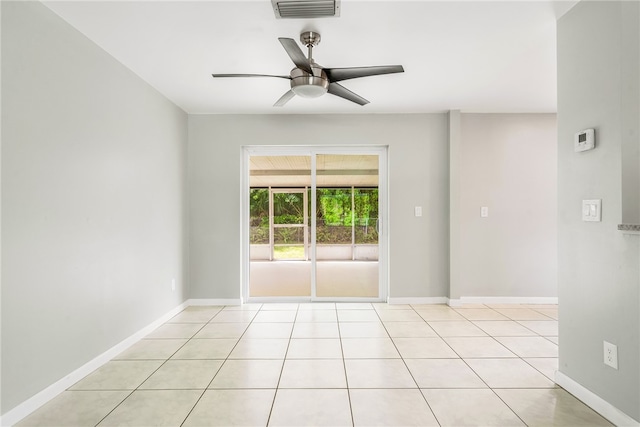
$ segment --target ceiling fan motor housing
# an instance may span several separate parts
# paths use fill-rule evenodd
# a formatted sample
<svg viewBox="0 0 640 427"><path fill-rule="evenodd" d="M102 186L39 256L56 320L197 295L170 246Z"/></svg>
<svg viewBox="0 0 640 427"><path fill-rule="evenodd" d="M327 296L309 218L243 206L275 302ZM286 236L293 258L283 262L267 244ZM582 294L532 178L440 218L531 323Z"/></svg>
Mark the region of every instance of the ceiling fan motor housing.
<svg viewBox="0 0 640 427"><path fill-rule="evenodd" d="M329 81L322 67L314 62L310 64L313 74L311 74L298 68L294 68L291 72L291 89L296 95L307 98L317 98L327 93L329 86Z"/></svg>

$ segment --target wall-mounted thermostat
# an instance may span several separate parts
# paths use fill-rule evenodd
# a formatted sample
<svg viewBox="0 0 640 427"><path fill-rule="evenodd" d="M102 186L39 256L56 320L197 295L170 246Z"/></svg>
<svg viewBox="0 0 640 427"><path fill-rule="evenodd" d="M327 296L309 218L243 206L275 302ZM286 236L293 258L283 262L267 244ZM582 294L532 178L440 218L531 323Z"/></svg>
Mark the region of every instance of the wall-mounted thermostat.
<svg viewBox="0 0 640 427"><path fill-rule="evenodd" d="M586 129L575 134L574 139L574 151L578 152L590 150L595 148L595 129Z"/></svg>

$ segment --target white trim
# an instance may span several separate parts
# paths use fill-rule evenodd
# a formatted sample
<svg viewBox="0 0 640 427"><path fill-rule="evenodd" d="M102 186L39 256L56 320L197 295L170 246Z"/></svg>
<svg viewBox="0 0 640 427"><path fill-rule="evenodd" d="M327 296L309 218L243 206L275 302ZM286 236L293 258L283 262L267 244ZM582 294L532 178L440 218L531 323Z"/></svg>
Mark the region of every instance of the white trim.
<svg viewBox="0 0 640 427"><path fill-rule="evenodd" d="M324 303L328 302L343 303L378 303L385 302L384 299L379 298L375 297L317 297L312 300L312 302L317 302Z"/></svg>
<svg viewBox="0 0 640 427"><path fill-rule="evenodd" d="M379 216L378 249L379 271L379 292L378 297L384 301L388 300L390 289L390 235L390 202L389 179L389 169L390 147L386 144L378 154L379 162L379 178L378 182L379 200Z"/></svg>
<svg viewBox="0 0 640 427"><path fill-rule="evenodd" d="M186 301L187 306L238 306L242 304L241 298L231 298L229 299L190 299Z"/></svg>
<svg viewBox="0 0 640 427"><path fill-rule="evenodd" d="M248 297L247 302L252 304L267 303L307 303L311 302L311 296L274 296L270 297L266 296L267 297Z"/></svg>
<svg viewBox="0 0 640 427"><path fill-rule="evenodd" d="M453 299L446 297L388 297L388 304L446 304L452 307L460 307L464 304L528 304L532 305L539 304L558 304L558 297L462 297L458 299Z"/></svg>
<svg viewBox="0 0 640 427"><path fill-rule="evenodd" d="M446 297L388 297L388 304L448 304L448 298Z"/></svg>
<svg viewBox="0 0 640 427"><path fill-rule="evenodd" d="M456 306L462 304L558 304L558 297L468 297L462 296L459 300L451 299L451 306Z"/></svg>
<svg viewBox="0 0 640 427"><path fill-rule="evenodd" d="M451 307L461 307L463 303L461 299L448 299L448 300L447 304Z"/></svg>
<svg viewBox="0 0 640 427"><path fill-rule="evenodd" d="M250 213L250 179L249 174L250 150L245 147L241 147L241 170L240 189L239 193L240 197L240 261L240 292L242 302L248 302L249 288L250 262L250 231L249 227Z"/></svg>
<svg viewBox="0 0 640 427"><path fill-rule="evenodd" d="M317 247L317 154L314 152L310 152L310 157L311 179L310 185L311 193L311 212L313 213L310 226L311 230L309 245L310 245L311 279L310 299L313 301L317 298Z"/></svg>
<svg viewBox="0 0 640 427"><path fill-rule="evenodd" d="M0 426L10 427L32 413L83 378L85 377L103 365L153 331L190 305L190 302L195 300L188 300L179 305L145 327L141 329L87 363L20 404L2 416L0 420Z"/></svg>
<svg viewBox="0 0 640 427"><path fill-rule="evenodd" d="M365 297L320 297L312 298L309 296L267 296L263 297L251 297L246 301L250 303L307 303L319 302L320 303L325 302L346 303L363 302L361 303L373 302L377 303L384 302L384 300L379 298Z"/></svg>
<svg viewBox="0 0 640 427"><path fill-rule="evenodd" d="M555 378L556 383L570 393L597 412L616 426L640 426L640 423L621 411L617 408L594 393L572 379L559 371L556 371Z"/></svg>
<svg viewBox="0 0 640 427"><path fill-rule="evenodd" d="M315 212L316 156L320 154L340 154L349 155L374 154L379 156L379 214L381 218L380 227L382 231L379 235L379 283L378 297L367 301L381 302L385 300L388 294L389 286L389 223L388 219L389 205L388 178L389 145L366 145L355 144L354 145L246 145L241 147L241 180L240 199L241 216L240 235L241 241L241 263L240 267L241 277L241 299L246 302L256 302L255 298L250 297L250 256L249 233L249 214L250 156L285 156L289 155L310 156L311 160L311 166L312 212ZM311 301L320 301L315 292L315 215L312 216L310 243L311 250L312 272Z"/></svg>

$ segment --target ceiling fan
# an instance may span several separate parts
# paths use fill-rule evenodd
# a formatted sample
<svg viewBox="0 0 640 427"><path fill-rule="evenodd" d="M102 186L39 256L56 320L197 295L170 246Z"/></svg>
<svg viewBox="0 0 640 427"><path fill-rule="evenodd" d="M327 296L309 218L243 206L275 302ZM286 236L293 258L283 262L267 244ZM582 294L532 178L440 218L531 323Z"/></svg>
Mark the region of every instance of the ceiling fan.
<svg viewBox="0 0 640 427"><path fill-rule="evenodd" d="M280 108L296 95L307 98L315 98L323 95L327 92L334 95L348 100L360 105L367 105L369 101L344 87L337 82L349 79L378 75L404 72L403 66L399 65L339 68L324 68L315 62L312 56L313 47L319 44L321 38L318 32L307 31L300 34L300 42L308 48L308 59L294 40L290 38L282 38L278 39L295 65L289 75L237 74L211 74L215 78L238 77L275 77L290 80L291 88L273 105Z"/></svg>

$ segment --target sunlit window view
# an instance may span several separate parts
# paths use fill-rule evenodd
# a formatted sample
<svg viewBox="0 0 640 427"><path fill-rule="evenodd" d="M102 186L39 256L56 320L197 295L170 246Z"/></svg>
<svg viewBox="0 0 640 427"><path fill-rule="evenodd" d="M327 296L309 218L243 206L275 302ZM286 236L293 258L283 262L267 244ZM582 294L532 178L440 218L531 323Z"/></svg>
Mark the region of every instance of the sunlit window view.
<svg viewBox="0 0 640 427"><path fill-rule="evenodd" d="M315 263L315 276L316 297L378 297L378 240L379 220L378 155L316 155L315 212L312 212L311 156L251 156L249 204L250 208L250 296L312 296L312 267ZM315 230L311 229L313 222L311 214L315 217Z"/></svg>

